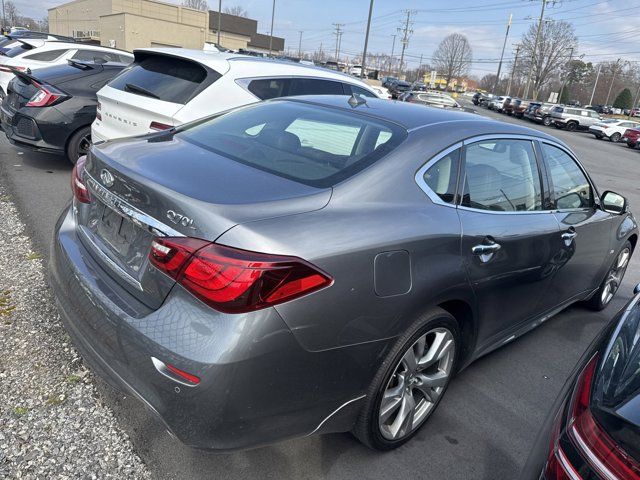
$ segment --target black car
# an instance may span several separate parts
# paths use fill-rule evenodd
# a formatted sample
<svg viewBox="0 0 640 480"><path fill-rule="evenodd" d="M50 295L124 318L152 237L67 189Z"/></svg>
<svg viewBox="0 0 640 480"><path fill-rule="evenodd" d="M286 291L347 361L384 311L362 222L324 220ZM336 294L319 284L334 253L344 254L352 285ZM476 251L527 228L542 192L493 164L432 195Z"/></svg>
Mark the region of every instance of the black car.
<svg viewBox="0 0 640 480"><path fill-rule="evenodd" d="M411 90L411 85L409 82L398 80L391 84L388 88L392 96L392 98L396 99L403 93Z"/></svg>
<svg viewBox="0 0 640 480"><path fill-rule="evenodd" d="M424 92L427 91L427 85L422 82L418 81L417 81L413 83L411 87L412 91L420 91Z"/></svg>
<svg viewBox="0 0 640 480"><path fill-rule="evenodd" d="M66 156L73 164L80 155L86 154L90 141L91 124L96 116L97 101L96 92L127 66L121 63L89 63L70 61L68 63L37 70L32 73L13 71L16 76L9 84L7 95L2 103L0 119L8 139L14 144L18 146Z"/></svg>
<svg viewBox="0 0 640 480"><path fill-rule="evenodd" d="M635 288L636 296L614 318L589 347L563 389L535 444L521 478L530 480L588 479L593 480L636 480L640 478L640 294L640 285Z"/></svg>

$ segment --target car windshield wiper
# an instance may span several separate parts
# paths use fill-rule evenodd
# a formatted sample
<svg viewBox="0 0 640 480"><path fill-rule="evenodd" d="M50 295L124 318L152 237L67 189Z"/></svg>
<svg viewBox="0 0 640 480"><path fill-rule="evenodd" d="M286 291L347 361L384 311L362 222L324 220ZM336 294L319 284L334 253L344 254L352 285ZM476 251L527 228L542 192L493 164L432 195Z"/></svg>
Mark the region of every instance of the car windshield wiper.
<svg viewBox="0 0 640 480"><path fill-rule="evenodd" d="M129 91L133 93L137 93L150 97L158 99L160 99L160 97L156 94L144 88L134 84L128 83L125 86L125 90Z"/></svg>

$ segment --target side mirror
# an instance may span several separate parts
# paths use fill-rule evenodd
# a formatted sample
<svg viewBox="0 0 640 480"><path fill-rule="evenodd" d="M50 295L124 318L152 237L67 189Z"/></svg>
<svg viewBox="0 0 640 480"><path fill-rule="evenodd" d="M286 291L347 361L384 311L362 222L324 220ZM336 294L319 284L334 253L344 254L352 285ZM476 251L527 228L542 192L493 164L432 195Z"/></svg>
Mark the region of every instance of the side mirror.
<svg viewBox="0 0 640 480"><path fill-rule="evenodd" d="M602 194L601 200L601 206L604 211L615 214L621 214L626 212L628 207L627 201L625 197L621 195L611 191L607 191Z"/></svg>

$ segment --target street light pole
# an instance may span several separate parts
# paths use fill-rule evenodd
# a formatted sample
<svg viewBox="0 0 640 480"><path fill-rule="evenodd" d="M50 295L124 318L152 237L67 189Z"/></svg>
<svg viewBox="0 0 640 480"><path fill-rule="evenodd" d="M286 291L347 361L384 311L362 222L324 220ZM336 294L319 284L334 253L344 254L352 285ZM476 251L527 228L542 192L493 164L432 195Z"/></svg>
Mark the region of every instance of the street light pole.
<svg viewBox="0 0 640 480"><path fill-rule="evenodd" d="M299 31L299 43L298 56L301 60L302 57L301 48L302 41L302 37L303 31Z"/></svg>
<svg viewBox="0 0 640 480"><path fill-rule="evenodd" d="M618 58L615 65L610 85L606 99L605 104L606 105L608 105L612 89L615 79L618 68L618 66L621 60L622 59Z"/></svg>
<svg viewBox="0 0 640 480"><path fill-rule="evenodd" d="M511 15L510 13L508 22L505 36L501 55L497 73L495 83L494 81L494 86L493 91L496 92L498 87L503 60L504 54L505 49L511 24L512 22L512 13Z"/></svg>
<svg viewBox="0 0 640 480"><path fill-rule="evenodd" d="M275 8L276 0L273 0L272 7L271 27L270 29L269 50L269 56L273 55L272 54L273 33L275 11Z"/></svg>
<svg viewBox="0 0 640 480"><path fill-rule="evenodd" d="M597 75L595 81L594 86L592 92L591 99L590 97L589 105L593 105L593 101L600 74L602 65L600 64L598 67Z"/></svg>
<svg viewBox="0 0 640 480"><path fill-rule="evenodd" d="M509 96L513 80L513 79L517 66L518 57L520 49L520 45L516 45L516 51L514 61L514 63L507 87L506 96Z"/></svg>
<svg viewBox="0 0 640 480"><path fill-rule="evenodd" d="M221 13L222 0L219 0L218 17L217 37L217 43L220 47L221 35L221 17L222 11Z"/></svg>
<svg viewBox="0 0 640 480"><path fill-rule="evenodd" d="M365 71L368 43L370 28L372 15L374 0L371 0L370 3L365 39L364 47L361 65L361 78L365 78Z"/></svg>
<svg viewBox="0 0 640 480"><path fill-rule="evenodd" d="M534 64L535 66L538 42L542 26L544 19L544 13L547 1L550 0L542 0L542 5L541 12L538 24L533 50L532 59L532 66L529 70L528 76L525 89L523 95L526 100L529 94L529 90L533 69Z"/></svg>

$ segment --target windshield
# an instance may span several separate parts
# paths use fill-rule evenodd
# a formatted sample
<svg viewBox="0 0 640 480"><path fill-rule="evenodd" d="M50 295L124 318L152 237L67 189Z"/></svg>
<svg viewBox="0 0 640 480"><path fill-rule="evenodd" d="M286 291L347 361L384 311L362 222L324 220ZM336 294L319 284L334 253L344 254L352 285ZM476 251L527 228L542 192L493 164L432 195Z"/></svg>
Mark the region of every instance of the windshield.
<svg viewBox="0 0 640 480"><path fill-rule="evenodd" d="M330 108L298 102L284 101L274 101L243 108L224 115L185 127L177 133L178 137L218 154L252 167L308 185L321 188L331 186L355 174L380 159L396 147L406 136L406 131L394 124L352 113Z"/></svg>

